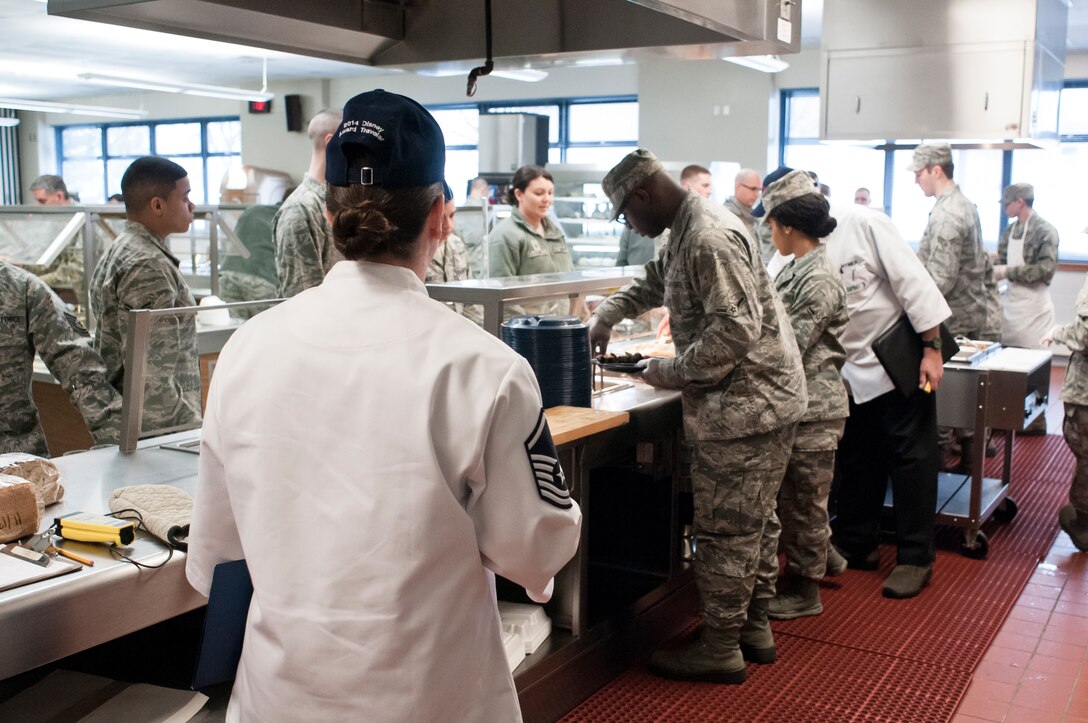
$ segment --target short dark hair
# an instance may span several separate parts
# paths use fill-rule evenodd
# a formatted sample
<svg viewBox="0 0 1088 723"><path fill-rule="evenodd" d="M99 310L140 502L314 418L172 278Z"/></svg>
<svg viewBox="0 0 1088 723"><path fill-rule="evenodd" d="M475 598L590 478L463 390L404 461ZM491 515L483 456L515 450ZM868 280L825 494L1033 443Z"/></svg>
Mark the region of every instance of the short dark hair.
<svg viewBox="0 0 1088 723"><path fill-rule="evenodd" d="M49 193L61 192L66 200L71 198L65 183L60 176L49 174L41 175L34 179L30 185L30 189L32 192L36 190L43 190Z"/></svg>
<svg viewBox="0 0 1088 723"><path fill-rule="evenodd" d="M327 186L326 206L332 218L333 243L347 260L369 259L387 252L401 259L411 257L414 245L423 229L429 212L436 199L443 197L443 184L440 182L422 187L388 189L373 185Z"/></svg>
<svg viewBox="0 0 1088 723"><path fill-rule="evenodd" d="M681 172L680 178L682 182L700 174L705 174L710 175L710 171L706 168L700 165L692 164L685 167Z"/></svg>
<svg viewBox="0 0 1088 723"><path fill-rule="evenodd" d="M509 190L507 194L507 202L512 205L517 205L517 200L514 191L517 190L524 192L529 184L534 180L538 178L544 178L554 183L553 177L545 168L535 165L527 165L519 168L514 173Z"/></svg>
<svg viewBox="0 0 1088 723"><path fill-rule="evenodd" d="M154 156L144 156L133 161L123 174L121 182L122 195L127 213L136 213L144 210L154 197L167 198L175 188L177 182L188 175L187 170L180 165L165 158Z"/></svg>
<svg viewBox="0 0 1088 723"><path fill-rule="evenodd" d="M823 195L809 193L783 202L776 206L767 214L768 218L773 219L777 224L798 229L802 233L815 239L821 239L831 234L837 226L837 220L829 215L830 206L827 200Z"/></svg>
<svg viewBox="0 0 1088 723"><path fill-rule="evenodd" d="M942 164L937 164L942 170L945 176L950 180L952 180L954 175L954 163L950 161L950 162Z"/></svg>

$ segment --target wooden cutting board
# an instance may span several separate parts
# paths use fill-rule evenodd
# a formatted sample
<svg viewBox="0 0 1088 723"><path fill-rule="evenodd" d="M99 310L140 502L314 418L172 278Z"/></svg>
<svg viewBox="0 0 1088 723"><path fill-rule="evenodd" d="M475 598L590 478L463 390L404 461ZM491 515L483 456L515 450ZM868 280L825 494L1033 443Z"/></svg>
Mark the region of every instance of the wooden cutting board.
<svg viewBox="0 0 1088 723"><path fill-rule="evenodd" d="M547 409L545 413L554 443L558 446L613 428L629 423L628 412L598 410L589 408L566 406L557 406Z"/></svg>

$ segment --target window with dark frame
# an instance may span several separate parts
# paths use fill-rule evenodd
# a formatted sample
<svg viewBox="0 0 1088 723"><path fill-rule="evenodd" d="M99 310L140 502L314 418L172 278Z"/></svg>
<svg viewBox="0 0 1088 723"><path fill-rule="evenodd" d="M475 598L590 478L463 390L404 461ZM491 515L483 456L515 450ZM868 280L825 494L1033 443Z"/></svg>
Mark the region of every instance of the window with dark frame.
<svg viewBox="0 0 1088 723"><path fill-rule="evenodd" d="M160 155L178 163L188 170L192 190L190 197L194 203L219 203L220 183L231 167L239 162L241 150L241 125L238 116L206 118L58 126L55 130L59 173L72 193L76 193L82 203L104 203L109 196L120 192L121 176L133 159L146 155Z"/></svg>

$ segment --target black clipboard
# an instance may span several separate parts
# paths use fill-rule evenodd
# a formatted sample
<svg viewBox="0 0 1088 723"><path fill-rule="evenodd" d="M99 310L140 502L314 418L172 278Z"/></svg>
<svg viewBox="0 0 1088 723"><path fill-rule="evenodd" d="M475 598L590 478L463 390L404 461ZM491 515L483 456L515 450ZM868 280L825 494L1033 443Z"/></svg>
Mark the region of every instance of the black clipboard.
<svg viewBox="0 0 1088 723"><path fill-rule="evenodd" d="M242 649L248 612L253 590L252 583L246 562L242 559L218 564L214 569L200 646L191 686L193 690L200 690L209 686L234 680Z"/></svg>
<svg viewBox="0 0 1088 723"><path fill-rule="evenodd" d="M918 376L923 354L922 340L907 316L903 315L898 321L876 338L872 344L872 349L886 372L900 392L907 398L918 389ZM959 348L953 336L944 325L940 324L939 329L942 359L945 363L958 352Z"/></svg>

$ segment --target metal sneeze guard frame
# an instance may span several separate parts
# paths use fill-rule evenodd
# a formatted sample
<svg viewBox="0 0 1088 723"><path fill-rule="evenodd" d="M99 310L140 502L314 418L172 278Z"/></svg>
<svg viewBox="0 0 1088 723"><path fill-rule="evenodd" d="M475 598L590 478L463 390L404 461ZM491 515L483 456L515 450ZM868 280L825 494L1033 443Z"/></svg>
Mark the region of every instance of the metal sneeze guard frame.
<svg viewBox="0 0 1088 723"><path fill-rule="evenodd" d="M626 266L555 273L426 284L426 288L431 298L439 301L481 305L484 310L484 329L499 338L504 304L508 302L549 297L573 297L590 292L610 292L644 276L645 270L643 266Z"/></svg>
<svg viewBox="0 0 1088 723"><path fill-rule="evenodd" d="M147 358L149 347L151 325L153 317L190 314L195 315L200 312L256 306L270 307L279 303L285 299L268 299L227 303L205 306L194 306L163 309L146 309L128 310L127 334L128 344L125 357L125 374L121 413L119 446L122 452L127 454L136 450L140 439L143 410ZM201 424L177 426L155 431L147 436L157 436L199 428ZM216 328L222 332L220 347L241 324Z"/></svg>

